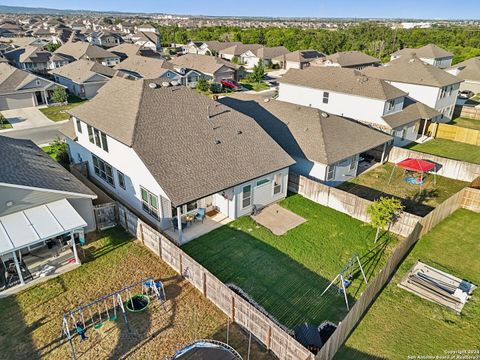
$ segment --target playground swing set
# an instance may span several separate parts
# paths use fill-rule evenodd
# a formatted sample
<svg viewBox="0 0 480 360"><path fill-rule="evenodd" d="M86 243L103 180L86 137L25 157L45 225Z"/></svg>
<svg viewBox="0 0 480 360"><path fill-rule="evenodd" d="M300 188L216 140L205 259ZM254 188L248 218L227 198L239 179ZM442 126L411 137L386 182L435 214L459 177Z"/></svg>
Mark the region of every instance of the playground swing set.
<svg viewBox="0 0 480 360"><path fill-rule="evenodd" d="M341 287L337 286L337 291L341 294L343 293L347 310L350 310L346 289L351 285L353 278L354 274L360 271L364 280L365 284L369 284L368 283L366 276L358 254L354 254L347 263L342 269L324 290L321 295L322 296L326 293L329 288L338 283L339 279Z"/></svg>
<svg viewBox="0 0 480 360"><path fill-rule="evenodd" d="M163 305L166 301L166 297L163 285L160 281L154 281L153 276L139 281L115 292L102 297L86 305L78 307L63 314L62 325L62 337L65 336L69 342L73 359L77 359L73 340L75 333L84 341L89 340L85 333L89 327L97 330L101 329L106 321L116 322L117 318L117 307L121 312L129 334L130 330L126 311L136 313L146 310L150 304L150 298L157 300ZM133 289L140 286L142 292L132 295ZM85 316L88 312L88 317L85 321Z"/></svg>

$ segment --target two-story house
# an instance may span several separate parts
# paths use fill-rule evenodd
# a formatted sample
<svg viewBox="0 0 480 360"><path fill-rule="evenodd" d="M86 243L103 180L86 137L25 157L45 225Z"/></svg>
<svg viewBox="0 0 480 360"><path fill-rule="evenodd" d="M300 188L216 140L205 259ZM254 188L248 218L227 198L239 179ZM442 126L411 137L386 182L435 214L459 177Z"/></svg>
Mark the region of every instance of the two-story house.
<svg viewBox="0 0 480 360"><path fill-rule="evenodd" d="M73 163L87 162L90 175L104 189L146 218L159 229L178 227L181 243L183 231L188 232L192 214L221 213L227 218L234 219L285 197L287 192L288 169L295 161L251 118L206 97L184 86L166 86L160 81L142 79L137 82L114 77L95 98L69 111L75 128L75 139L67 139Z"/></svg>
<svg viewBox="0 0 480 360"><path fill-rule="evenodd" d="M460 85L460 91L467 90L471 91L476 94L480 93L480 56L478 57L472 58L459 63L445 70L450 74L454 75L463 80L463 81Z"/></svg>
<svg viewBox="0 0 480 360"><path fill-rule="evenodd" d="M401 146L417 139L421 123L421 118L414 116L410 117L411 113L404 111L407 93L382 80L366 76L357 70L335 67L309 67L303 70L291 69L280 79L278 100L316 108L331 114L338 115L358 121L376 128L394 136L394 144ZM390 115L402 112L401 121L391 121Z"/></svg>
<svg viewBox="0 0 480 360"><path fill-rule="evenodd" d="M62 55L48 52L40 47L28 45L29 46L14 49L5 53L5 57L11 63L20 69L28 70L32 72L44 73L49 70L58 68L69 63L69 59Z"/></svg>
<svg viewBox="0 0 480 360"><path fill-rule="evenodd" d="M98 32L94 31L89 34L86 39L90 44L100 46L106 48L114 47L122 43L123 41L122 37L117 33L109 31L102 31Z"/></svg>
<svg viewBox="0 0 480 360"><path fill-rule="evenodd" d="M338 52L312 62L312 65L317 66L326 66L346 68L350 68L360 70L367 67L376 66L380 65L380 60L374 57L359 51L345 51L343 52Z"/></svg>
<svg viewBox="0 0 480 360"><path fill-rule="evenodd" d="M90 44L87 42L76 41L78 42L69 41L61 46L55 50L54 54L59 54L67 58L72 61L83 59L94 61L99 63L105 66L114 66L120 62L120 57L100 47Z"/></svg>
<svg viewBox="0 0 480 360"><path fill-rule="evenodd" d="M289 50L282 46L274 47L263 47L263 46L257 49L249 49L239 55L239 63L244 65L246 68L251 69L261 61L265 65L269 64L273 59L278 57L289 53Z"/></svg>
<svg viewBox="0 0 480 360"><path fill-rule="evenodd" d="M184 47L186 53L196 54L203 55L211 55L216 56L221 50L237 45L241 45L241 42L231 42L209 41L189 41Z"/></svg>
<svg viewBox="0 0 480 360"><path fill-rule="evenodd" d="M324 54L315 50L298 50L293 52L292 52L278 56L272 59L272 63L280 65L279 66L283 69L287 70L292 68L295 69L302 69L306 67L310 66L311 62L317 60L326 58Z"/></svg>
<svg viewBox="0 0 480 360"><path fill-rule="evenodd" d="M460 85L463 80L439 68L424 62L416 57L406 58L403 57L399 59L391 62L384 66L364 69L363 73L369 76L385 80L392 85L408 93L410 97L436 110L443 115L437 121L445 123L451 121L456 102Z"/></svg>
<svg viewBox="0 0 480 360"><path fill-rule="evenodd" d="M397 60L402 57L410 58L414 55L424 62L442 69L445 69L451 66L453 57L453 54L433 44L428 44L419 48L404 48L392 53L390 57L391 61Z"/></svg>

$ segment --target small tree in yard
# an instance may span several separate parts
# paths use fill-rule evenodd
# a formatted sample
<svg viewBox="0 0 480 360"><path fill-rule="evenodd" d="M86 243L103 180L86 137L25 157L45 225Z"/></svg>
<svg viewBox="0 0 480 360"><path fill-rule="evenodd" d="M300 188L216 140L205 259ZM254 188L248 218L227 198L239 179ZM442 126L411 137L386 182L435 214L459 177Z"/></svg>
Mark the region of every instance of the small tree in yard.
<svg viewBox="0 0 480 360"><path fill-rule="evenodd" d="M264 61L260 59L257 65L254 66L252 74L250 76L252 82L259 83L262 81L265 76L265 70L263 62Z"/></svg>
<svg viewBox="0 0 480 360"><path fill-rule="evenodd" d="M66 168L68 168L70 161L68 150L68 146L67 146L66 142L57 137L50 145L50 150L49 148L48 154L53 157L56 161Z"/></svg>
<svg viewBox="0 0 480 360"><path fill-rule="evenodd" d="M380 197L368 206L367 213L370 217L371 225L377 228L375 239L375 243L378 241L380 230L388 229L391 224L395 219L399 215L403 209L403 205L401 204L400 200L392 197Z"/></svg>
<svg viewBox="0 0 480 360"><path fill-rule="evenodd" d="M67 102L68 96L66 92L65 88L64 88L60 86L56 86L54 90L52 96L52 100L56 103L62 103Z"/></svg>
<svg viewBox="0 0 480 360"><path fill-rule="evenodd" d="M197 82L196 85L196 89L202 92L206 92L209 91L210 87L209 83L208 82L204 77L200 77Z"/></svg>

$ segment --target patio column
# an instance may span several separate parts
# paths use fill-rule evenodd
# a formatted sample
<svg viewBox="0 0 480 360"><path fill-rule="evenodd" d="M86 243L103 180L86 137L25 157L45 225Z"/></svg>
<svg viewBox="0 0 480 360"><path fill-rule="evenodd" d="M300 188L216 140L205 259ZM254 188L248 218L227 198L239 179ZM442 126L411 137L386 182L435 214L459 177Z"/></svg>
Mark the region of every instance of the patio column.
<svg viewBox="0 0 480 360"><path fill-rule="evenodd" d="M179 238L180 244L183 240L182 225L181 214L181 206L177 207L177 219L179 235Z"/></svg>
<svg viewBox="0 0 480 360"><path fill-rule="evenodd" d="M45 103L45 105L48 105L48 97L47 92L45 89L43 92Z"/></svg>
<svg viewBox="0 0 480 360"><path fill-rule="evenodd" d="M428 122L428 119L425 119L425 121L423 129L422 136L425 136L427 126Z"/></svg>
<svg viewBox="0 0 480 360"><path fill-rule="evenodd" d="M381 159L380 163L383 164L385 161L385 156L387 143L384 143L383 148Z"/></svg>
<svg viewBox="0 0 480 360"><path fill-rule="evenodd" d="M81 262L78 256L78 254L75 242L74 235L74 231L72 231L71 234L72 247L75 260L75 261L77 264L81 264Z"/></svg>
<svg viewBox="0 0 480 360"><path fill-rule="evenodd" d="M16 251L12 252L15 265L19 278L20 282L22 285L25 284L23 277L23 275L21 269L16 253Z"/></svg>

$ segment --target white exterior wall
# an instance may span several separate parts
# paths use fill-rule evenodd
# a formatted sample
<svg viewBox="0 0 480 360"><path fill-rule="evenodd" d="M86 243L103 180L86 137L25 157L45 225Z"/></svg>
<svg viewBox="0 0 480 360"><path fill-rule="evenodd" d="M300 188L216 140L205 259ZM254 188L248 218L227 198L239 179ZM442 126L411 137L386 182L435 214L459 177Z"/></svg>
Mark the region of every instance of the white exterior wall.
<svg viewBox="0 0 480 360"><path fill-rule="evenodd" d="M278 100L301 105L317 108L330 113L355 119L361 121L386 126L385 122L382 118L385 108L385 101L347 94L338 93L326 90L329 94L328 104L323 104L323 96L324 90L309 88L296 85L280 83Z"/></svg>
<svg viewBox="0 0 480 360"><path fill-rule="evenodd" d="M359 154L340 161L330 166L335 166L334 177L327 181L327 171L329 167L327 165L301 158L295 158L296 164L292 166L293 171L301 175L312 177L326 184L334 186L346 181L350 180L356 177L359 159ZM351 168L352 160L354 165Z"/></svg>
<svg viewBox="0 0 480 360"><path fill-rule="evenodd" d="M84 228L85 233L91 232L96 230L96 222L94 213L93 208L92 200L83 198L84 199L67 199L72 206L85 221L88 227Z"/></svg>
<svg viewBox="0 0 480 360"><path fill-rule="evenodd" d="M391 134L394 138L393 146L403 147L407 145L416 140L419 129L420 121L414 122L401 127L393 129ZM402 141L402 135L404 128L406 131L404 137Z"/></svg>

